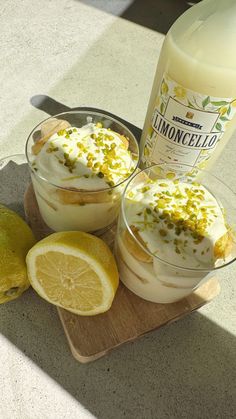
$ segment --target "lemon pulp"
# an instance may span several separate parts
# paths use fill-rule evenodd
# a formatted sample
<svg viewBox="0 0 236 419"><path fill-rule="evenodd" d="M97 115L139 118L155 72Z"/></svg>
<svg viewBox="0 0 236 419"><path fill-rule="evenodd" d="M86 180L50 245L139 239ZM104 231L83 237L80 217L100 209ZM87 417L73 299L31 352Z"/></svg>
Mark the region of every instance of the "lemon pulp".
<svg viewBox="0 0 236 419"><path fill-rule="evenodd" d="M108 310L112 303L118 284L118 272L114 258L108 246L100 239L87 233L79 232L60 232L51 235L36 244L28 253L27 258L28 273L31 284L38 294L51 303L81 315L94 315Z"/></svg>

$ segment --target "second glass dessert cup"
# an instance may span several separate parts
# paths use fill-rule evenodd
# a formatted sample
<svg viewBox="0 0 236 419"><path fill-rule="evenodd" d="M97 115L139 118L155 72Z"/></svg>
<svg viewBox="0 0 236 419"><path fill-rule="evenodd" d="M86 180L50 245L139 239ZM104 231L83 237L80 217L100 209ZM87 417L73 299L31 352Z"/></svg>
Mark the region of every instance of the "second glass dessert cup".
<svg viewBox="0 0 236 419"><path fill-rule="evenodd" d="M236 213L236 196L226 185L217 178L209 173L199 169L194 179L192 179L192 167L174 164L160 164L148 168L138 173L129 181L123 194L121 210L119 217L115 245L115 253L121 280L130 290L142 298L152 302L161 303L171 303L186 297L218 271L236 260L236 248L233 231L235 227ZM222 225L214 224L216 230L210 230L210 235L202 233L209 220L217 220L218 214ZM180 204L185 192L188 196L186 203L181 208ZM220 227L223 233L223 239L216 241L215 238L219 232ZM150 195L152 188L158 182L159 188L154 194ZM196 216L199 207L201 210L202 218ZM155 205L153 205L150 196L154 196ZM172 202L173 212L168 205ZM179 183L183 183L182 190ZM176 203L172 200L176 196ZM154 237L152 234L154 223ZM199 177L200 183L196 182ZM187 211L189 216L185 217ZM205 192L205 202L203 198Z"/></svg>
<svg viewBox="0 0 236 419"><path fill-rule="evenodd" d="M41 216L49 228L55 231L72 230L79 230L87 232L91 232L99 235L108 229L115 221L118 215L119 211L122 193L128 180L133 174L137 168L139 160L139 149L138 144L134 136L127 127L117 120L111 117L98 112L82 111L69 111L47 119L43 121L33 129L27 140L26 147L26 156L31 172L31 177ZM59 135L64 135L66 142L73 130L74 131L79 130L88 124L93 124L97 127L102 127L107 130L106 132L116 134L126 141L126 148L132 162L132 165L126 178L123 177L116 182L105 183L100 187L94 188L94 178L99 182L102 178L106 178L102 172L92 174L93 178L90 185L90 179L88 174L84 175L84 181L85 187L81 188L77 188L73 183L75 179L83 176L74 176L73 169L74 160L69 159L68 147L63 150L63 158L60 162L62 167L67 166L70 173L67 179L72 179L71 183L67 180L64 187L53 175L52 169L48 170L48 174L42 173L35 162L43 146L55 137L55 132ZM81 144L77 143L78 147L77 152L83 150L83 142L81 139ZM109 151L120 146L116 144L110 147L106 146ZM56 151L59 152L57 147L53 147L46 152ZM92 166L93 160L88 160L87 166ZM90 154L90 149L88 149L88 159ZM53 153L47 155L48 159ZM98 140L102 137L95 136ZM90 170L86 166L85 170ZM68 144L62 144L63 147Z"/></svg>

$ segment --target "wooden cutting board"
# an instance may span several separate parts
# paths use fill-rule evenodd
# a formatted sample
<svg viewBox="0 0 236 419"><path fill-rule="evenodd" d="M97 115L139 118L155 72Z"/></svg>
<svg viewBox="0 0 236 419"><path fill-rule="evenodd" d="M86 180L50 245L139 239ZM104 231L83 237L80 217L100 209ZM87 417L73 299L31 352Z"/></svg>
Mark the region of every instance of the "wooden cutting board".
<svg viewBox="0 0 236 419"><path fill-rule="evenodd" d="M158 304L148 302L136 296L120 283L118 290L111 308L109 311L103 314L91 317L85 317L76 315L58 307L58 312L72 353L76 359L83 363L93 361L108 353L108 352L124 343L134 340L150 331L154 330L179 319L204 305L218 295L220 291L220 286L217 278L212 278L196 290L194 293L178 302L170 304ZM38 241L52 232L45 224L40 215L32 185L30 185L25 194L24 202L26 218L34 233ZM111 247L113 243L115 227L102 237Z"/></svg>

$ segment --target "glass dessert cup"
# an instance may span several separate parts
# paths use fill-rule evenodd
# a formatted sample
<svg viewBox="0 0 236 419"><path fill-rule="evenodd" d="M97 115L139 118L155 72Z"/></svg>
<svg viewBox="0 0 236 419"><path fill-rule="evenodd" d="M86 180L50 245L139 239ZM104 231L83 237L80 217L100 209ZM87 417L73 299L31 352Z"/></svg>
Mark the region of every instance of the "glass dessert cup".
<svg viewBox="0 0 236 419"><path fill-rule="evenodd" d="M192 167L187 165L167 164L161 164L152 166L137 173L129 182L124 191L118 223L115 244L115 253L121 280L129 289L140 297L149 301L159 303L173 303L187 296L219 271L236 260L236 247L233 233L236 217L236 196L226 185L213 175L200 169L196 169L194 180L192 178ZM145 194L153 193L151 188L158 183L166 195L168 203L172 200L171 195L167 189L173 184L173 189L183 183L189 194L187 183L195 199L188 201L188 209L190 213L186 224L177 204L173 214L178 215L177 220L169 210L165 209L165 203L162 198L163 194L157 194L157 207L150 206L150 201ZM205 210L207 222L211 219L218 220L217 209L221 217L223 236L211 243L211 236L206 234L203 238L192 229L192 221L196 220L195 215L197 204ZM207 209L203 208L204 200L201 204L203 192L199 193L199 188L204 189L207 203ZM214 228L218 235L219 226L215 220ZM215 205L209 205L209 196L212 200ZM177 199L184 199L178 191ZM151 241L152 234L155 234L155 242ZM154 219L158 220L153 228ZM191 206L191 201L194 205L194 212ZM195 180L199 178L200 184ZM180 224L183 228L181 231Z"/></svg>
<svg viewBox="0 0 236 419"><path fill-rule="evenodd" d="M54 231L77 230L94 233L100 235L114 223L117 218L120 207L121 197L126 184L137 168L139 159L139 149L138 144L134 136L127 127L117 120L111 117L98 112L82 111L69 111L47 119L43 121L33 129L28 138L26 144L26 157L31 173L31 177L41 216L47 225ZM65 141L71 135L78 135L73 133L87 127L87 124L91 124L97 127L101 127L118 136L126 141L126 148L132 162L132 165L126 178L122 178L115 182L102 183L102 187L98 187L94 188L94 182L90 182L89 174L84 175L86 186L82 188L74 185L73 180L82 176L74 176L74 160L69 160L67 153L68 149L59 150L55 147L48 151L64 152L64 156L65 160L60 161L64 171L65 165L69 169L67 180L72 178L72 182L67 181L65 186L53 176L53 167L46 173L41 173L39 169L35 166L36 157L38 158L43 147L51 141L53 135L64 135ZM105 178L103 172L92 174L93 177L98 176L97 181L101 183L101 178ZM93 170L89 168L92 160L87 163L88 167L80 165L83 170ZM115 149L118 150L119 145L116 145ZM80 152L81 148L76 150ZM82 143L81 147L83 147L83 138ZM90 138L94 138L92 134Z"/></svg>

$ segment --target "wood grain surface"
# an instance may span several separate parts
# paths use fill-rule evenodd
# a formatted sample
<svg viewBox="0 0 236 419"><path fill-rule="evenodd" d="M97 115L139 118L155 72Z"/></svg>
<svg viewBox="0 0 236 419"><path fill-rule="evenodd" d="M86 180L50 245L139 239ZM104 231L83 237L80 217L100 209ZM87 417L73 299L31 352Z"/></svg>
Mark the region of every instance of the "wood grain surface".
<svg viewBox="0 0 236 419"><path fill-rule="evenodd" d="M176 303L168 304L159 304L148 302L140 298L131 292L124 286L120 283L118 290L111 308L109 311L103 314L91 317L78 316L64 309L58 308L58 312L70 347L73 355L76 359L83 363L93 361L103 356L113 349L118 347L122 344L136 339L141 336L149 332L179 319L204 305L218 295L220 291L220 286L217 278L210 279L189 296ZM32 185L31 184L26 192L24 201L26 218L32 229L38 241L52 232L45 224L40 215ZM115 227L104 234L103 238L111 247L113 242L115 231Z"/></svg>

